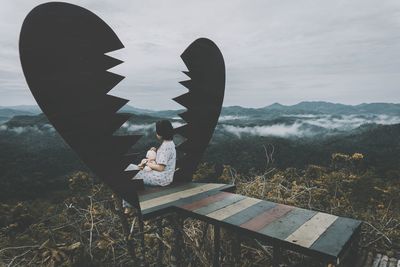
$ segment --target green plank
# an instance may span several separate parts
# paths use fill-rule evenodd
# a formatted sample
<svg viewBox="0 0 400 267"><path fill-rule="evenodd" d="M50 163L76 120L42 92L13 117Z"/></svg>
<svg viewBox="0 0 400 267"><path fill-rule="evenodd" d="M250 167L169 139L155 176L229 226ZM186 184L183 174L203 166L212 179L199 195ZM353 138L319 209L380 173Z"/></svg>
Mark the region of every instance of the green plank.
<svg viewBox="0 0 400 267"><path fill-rule="evenodd" d="M245 196L233 194L232 194L217 202L213 203L201 208L194 210L193 212L197 214L204 215L208 214L212 212L220 209L237 202L245 198Z"/></svg>
<svg viewBox="0 0 400 267"><path fill-rule="evenodd" d="M200 186L204 184L198 183L187 183L185 184L176 186L166 187L159 191L157 191L153 193L146 194L139 196L139 198L140 202L141 202L159 197L174 193L188 189L194 188Z"/></svg>
<svg viewBox="0 0 400 267"><path fill-rule="evenodd" d="M360 221L343 217L339 217L322 235L318 238L310 248L333 256L338 257L344 246L351 238L353 234L357 228L361 223Z"/></svg>
<svg viewBox="0 0 400 267"><path fill-rule="evenodd" d="M296 208L277 220L271 223L259 231L260 233L276 238L281 239L285 239L302 225L314 216L318 212L297 208Z"/></svg>
<svg viewBox="0 0 400 267"><path fill-rule="evenodd" d="M261 213L272 208L278 204L271 202L267 201L263 201L261 202L256 204L225 219L222 221L235 225L240 225L246 222L255 217Z"/></svg>

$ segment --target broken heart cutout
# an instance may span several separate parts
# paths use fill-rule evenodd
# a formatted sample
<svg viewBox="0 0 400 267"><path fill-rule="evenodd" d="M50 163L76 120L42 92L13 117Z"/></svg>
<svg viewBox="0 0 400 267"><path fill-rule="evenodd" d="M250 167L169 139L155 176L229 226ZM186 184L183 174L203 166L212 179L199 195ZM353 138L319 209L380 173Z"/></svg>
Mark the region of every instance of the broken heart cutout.
<svg viewBox="0 0 400 267"><path fill-rule="evenodd" d="M19 47L21 64L28 85L36 101L53 126L65 141L77 154L93 173L109 186L121 197L134 205L138 205L136 190L143 189L143 181L132 179L138 171L125 171L126 167L136 158L136 154L128 154L141 135L118 136L113 134L129 119L130 114L116 113L129 101L124 99L108 94L124 77L108 71L107 70L123 62L105 54L125 47L110 27L96 15L88 10L72 4L57 2L49 2L36 7L26 16L21 30ZM181 83L190 90L174 100L186 107L187 111L179 115L188 123L176 129L176 133L181 135L187 140L177 147L185 154L177 163L179 170L175 173L174 182L191 181L194 172L210 140L216 126L221 109L225 85L225 68L222 54L213 42L204 38L200 38L191 44L181 56L189 71L185 73L192 79Z"/></svg>

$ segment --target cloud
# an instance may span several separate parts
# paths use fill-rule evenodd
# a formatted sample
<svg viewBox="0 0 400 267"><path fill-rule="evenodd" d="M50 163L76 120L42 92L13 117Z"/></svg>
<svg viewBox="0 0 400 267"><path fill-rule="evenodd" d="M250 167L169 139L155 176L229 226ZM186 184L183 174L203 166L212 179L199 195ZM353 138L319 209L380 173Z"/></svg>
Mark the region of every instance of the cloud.
<svg viewBox="0 0 400 267"><path fill-rule="evenodd" d="M304 129L301 129L302 125L301 123L295 123L291 125L277 124L269 126L260 126L244 127L229 125L222 125L222 129L239 137L243 135L269 136L286 137L286 138L291 137L302 137L310 134L310 132Z"/></svg>
<svg viewBox="0 0 400 267"><path fill-rule="evenodd" d="M24 126L10 127L4 124L2 125L0 125L0 132L9 132L17 134L29 133L44 134L53 133L56 131L55 130L50 124L46 124L40 127L36 125L32 126Z"/></svg>
<svg viewBox="0 0 400 267"><path fill-rule="evenodd" d="M132 132L138 134L143 134L148 135L155 132L155 125L154 123L142 124L132 124L128 122L126 122L120 127L123 129L129 132ZM178 122L173 122L171 123L174 129L181 126L185 124Z"/></svg>
<svg viewBox="0 0 400 267"><path fill-rule="evenodd" d="M300 118L291 124L279 124L259 126L237 126L225 124L220 125L222 130L233 134L239 137L244 135L267 136L274 136L287 138L294 137L311 137L322 132L320 131L324 129L326 134L334 134L336 133L331 131L350 131L359 127L365 124L379 124L383 125L398 124L400 123L400 116L380 115L371 115L367 116L353 115L345 115L341 116L333 115L325 115L303 114L299 115L292 115L290 116ZM317 129L310 127L311 126L315 126L322 129ZM283 116L287 117L288 115Z"/></svg>
<svg viewBox="0 0 400 267"><path fill-rule="evenodd" d="M220 122L231 120L242 120L247 118L247 116L231 115L226 115L224 116L220 116L219 119Z"/></svg>
<svg viewBox="0 0 400 267"><path fill-rule="evenodd" d="M374 0L324 1L293 1L258 0L249 2L236 0L216 1L144 1L123 0L112 2L105 0L71 0L70 2L90 9L106 21L116 32L126 47L112 54L126 62L112 70L127 77L110 93L132 100L131 105L144 108L169 109L182 107L170 99L187 91L177 82L187 78L179 72L186 69L179 56L189 44L198 37L208 37L215 41L221 49L225 59L227 70L227 91L224 104L258 107L275 102L292 104L305 100L320 100L353 104L363 102L400 102L399 85L400 54L400 36L398 15L400 11L400 2L396 0L381 0L378 6ZM33 104L34 100L27 88L21 69L18 56L18 38L23 19L30 10L43 0L22 1L14 0L3 0L0 12L0 69L7 70L0 73L0 105Z"/></svg>
<svg viewBox="0 0 400 267"><path fill-rule="evenodd" d="M339 116L325 115L327 116L322 116L318 118L312 117L308 117L312 119L297 120L303 124L307 124L316 126L331 130L338 130L345 131L354 129L362 125L371 123L372 124L384 124L382 125L391 124L395 124L400 123L400 116L378 115L365 116L353 115L345 115Z"/></svg>
<svg viewBox="0 0 400 267"><path fill-rule="evenodd" d="M128 122L125 122L121 127L121 128L127 130L125 131L132 132L138 134L142 134L149 135L152 130L153 132L155 128L155 124L154 123L150 124L132 124Z"/></svg>

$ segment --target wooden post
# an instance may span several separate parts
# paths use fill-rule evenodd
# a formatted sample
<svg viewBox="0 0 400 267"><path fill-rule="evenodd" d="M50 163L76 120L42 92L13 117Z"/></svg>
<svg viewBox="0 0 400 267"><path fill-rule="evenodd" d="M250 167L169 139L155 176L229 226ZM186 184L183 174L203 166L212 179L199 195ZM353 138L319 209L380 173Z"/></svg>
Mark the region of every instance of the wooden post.
<svg viewBox="0 0 400 267"><path fill-rule="evenodd" d="M226 258L228 262L227 261L227 266L238 267L240 266L241 252L241 241L240 237L237 232L234 231L229 229L224 229L223 234L224 232L223 239L223 240L228 239L230 243L228 248L229 250L228 254Z"/></svg>
<svg viewBox="0 0 400 267"><path fill-rule="evenodd" d="M233 259L233 266L240 266L241 252L241 241L240 237L237 233L233 233L232 244L232 250L231 248Z"/></svg>
<svg viewBox="0 0 400 267"><path fill-rule="evenodd" d="M280 247L278 245L274 245L276 246L273 246L273 250L272 265L274 267L279 267L279 265L281 261L281 252L282 252Z"/></svg>
<svg viewBox="0 0 400 267"><path fill-rule="evenodd" d="M145 247L145 242L144 237L145 239L144 230L144 223L141 211L138 209L136 209L136 214L138 219L139 227L139 233L141 244L141 266L147 266L146 258L145 253L146 252Z"/></svg>
<svg viewBox="0 0 400 267"><path fill-rule="evenodd" d="M214 246L213 263L213 267L219 267L220 265L220 227L216 225L214 225Z"/></svg>
<svg viewBox="0 0 400 267"><path fill-rule="evenodd" d="M184 220L180 217L178 217L178 214L174 214L171 216L172 234L172 241L171 260L170 258L171 263L171 267L181 267L182 265L182 257L183 237L183 233L182 235Z"/></svg>
<svg viewBox="0 0 400 267"><path fill-rule="evenodd" d="M122 200L120 198L113 195L114 201L114 211L120 219L122 228L124 233L126 243L127 243L128 252L132 259L136 267L138 260L138 259L135 252L135 247L134 240L131 236L129 224L127 218L123 212Z"/></svg>
<svg viewBox="0 0 400 267"><path fill-rule="evenodd" d="M163 243L161 239L163 238L163 223L162 225L163 218L160 218L157 222L156 224L157 228L156 232L157 232L159 238L158 243L157 260L157 266L163 266L163 251L164 247Z"/></svg>

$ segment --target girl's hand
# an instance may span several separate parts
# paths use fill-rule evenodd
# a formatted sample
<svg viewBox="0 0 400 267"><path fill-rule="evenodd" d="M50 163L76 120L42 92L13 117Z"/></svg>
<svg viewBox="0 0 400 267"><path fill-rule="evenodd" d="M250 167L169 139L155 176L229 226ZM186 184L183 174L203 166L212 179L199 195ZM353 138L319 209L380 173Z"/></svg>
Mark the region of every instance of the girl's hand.
<svg viewBox="0 0 400 267"><path fill-rule="evenodd" d="M165 167L166 166L162 164L158 164L154 162L155 163L150 162L149 161L146 165L150 167L152 170L159 171L159 172L164 171Z"/></svg>

